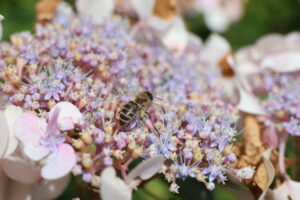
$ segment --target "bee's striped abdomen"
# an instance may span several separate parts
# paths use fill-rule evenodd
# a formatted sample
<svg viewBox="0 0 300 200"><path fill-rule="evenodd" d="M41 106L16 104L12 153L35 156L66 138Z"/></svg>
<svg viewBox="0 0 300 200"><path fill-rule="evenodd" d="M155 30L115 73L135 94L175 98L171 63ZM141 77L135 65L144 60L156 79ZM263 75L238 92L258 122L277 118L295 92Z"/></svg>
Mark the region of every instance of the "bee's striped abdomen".
<svg viewBox="0 0 300 200"><path fill-rule="evenodd" d="M140 107L137 103L133 101L130 101L124 104L119 112L119 121L121 126L123 126L129 123L136 115L139 111Z"/></svg>

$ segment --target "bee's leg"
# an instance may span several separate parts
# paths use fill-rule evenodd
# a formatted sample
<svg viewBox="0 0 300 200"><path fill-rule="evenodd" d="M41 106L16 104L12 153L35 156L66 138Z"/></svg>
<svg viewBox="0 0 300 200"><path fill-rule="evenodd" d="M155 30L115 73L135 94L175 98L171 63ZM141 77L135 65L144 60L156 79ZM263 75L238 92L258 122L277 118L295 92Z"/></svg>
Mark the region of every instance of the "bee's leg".
<svg viewBox="0 0 300 200"><path fill-rule="evenodd" d="M149 113L143 109L140 114L140 118L142 122L143 122L146 127L147 127L147 125L146 121L149 120L151 121L151 127L153 127L153 128L157 135L158 133L159 135L159 131L158 130L150 119Z"/></svg>

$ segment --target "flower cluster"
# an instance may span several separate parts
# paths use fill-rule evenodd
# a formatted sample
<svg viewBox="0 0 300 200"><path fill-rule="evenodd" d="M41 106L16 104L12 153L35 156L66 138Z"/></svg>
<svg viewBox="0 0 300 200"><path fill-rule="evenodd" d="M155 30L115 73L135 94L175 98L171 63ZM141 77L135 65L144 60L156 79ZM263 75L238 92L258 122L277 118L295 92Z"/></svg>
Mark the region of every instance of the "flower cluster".
<svg viewBox="0 0 300 200"><path fill-rule="evenodd" d="M294 136L298 136L300 128L299 123L299 111L300 107L299 102L299 63L298 59L299 49L300 48L298 43L299 37L299 33L292 33L285 36L277 34L271 34L260 39L256 44L240 50L237 54L237 62L239 63L240 71L248 81L251 88L251 92L256 96L258 101L260 104L266 119L264 122L267 127L272 127L280 132L283 130Z"/></svg>
<svg viewBox="0 0 300 200"><path fill-rule="evenodd" d="M7 50L1 52L0 77L4 82L0 82L1 90L9 103L20 107L25 111L14 125L15 134L21 143L24 153L32 160L39 163L41 167L41 177L47 180L54 180L62 177L72 171L74 175L82 175L82 180L98 188L101 172L105 170L107 176L115 176L115 172L110 167L120 170L124 181L135 185L134 178L139 176L144 180L151 177L139 173L127 174L128 167L133 160L140 157L150 160L141 166L145 168L149 162L157 165L168 181L172 183L170 189L177 193L176 179L194 178L206 184L209 189L214 189L214 181L222 182L226 180L225 172L236 159L231 149L231 144L237 134L235 126L237 119L237 110L222 100L222 92L216 86L215 81L219 75L208 72L188 55L176 56L160 44L149 42L138 43L130 34L130 24L121 18L116 17L100 25L95 25L88 18L61 16L54 18L53 22L45 25L37 24L35 35L25 32L16 34L11 37L11 43L0 43ZM125 126L120 126L118 114L123 103L134 99L134 94L146 90L150 91L154 96L153 104L145 111L143 116L138 116ZM161 155L167 162L161 163L157 155ZM103 187L107 178L101 178Z"/></svg>

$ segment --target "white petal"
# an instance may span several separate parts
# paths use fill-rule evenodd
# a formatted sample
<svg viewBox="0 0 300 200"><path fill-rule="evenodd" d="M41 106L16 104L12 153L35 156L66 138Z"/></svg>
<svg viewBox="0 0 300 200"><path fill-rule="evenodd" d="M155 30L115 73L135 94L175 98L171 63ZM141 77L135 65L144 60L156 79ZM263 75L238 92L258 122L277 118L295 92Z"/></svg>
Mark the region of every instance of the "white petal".
<svg viewBox="0 0 300 200"><path fill-rule="evenodd" d="M57 108L60 109L59 115L57 120L59 128L64 128L65 126L64 127L65 118L70 118L72 119L74 124L78 124L78 123L82 122L82 115L78 108L74 105L68 102L61 102L57 104L50 110L49 116L50 120L52 116Z"/></svg>
<svg viewBox="0 0 300 200"><path fill-rule="evenodd" d="M258 100L256 97L249 93L240 86L238 84L238 88L240 96L240 100L238 105L237 106L238 109L244 112L253 114L258 115L265 115L266 113L266 112L262 106L260 105Z"/></svg>
<svg viewBox="0 0 300 200"><path fill-rule="evenodd" d="M74 12L71 5L66 2L63 1L61 2L57 5L56 11L56 15L59 16L64 16L68 18L72 18L70 17L74 16Z"/></svg>
<svg viewBox="0 0 300 200"><path fill-rule="evenodd" d="M9 131L5 116L4 112L0 112L0 158L4 157L6 152L6 149L8 145L9 137Z"/></svg>
<svg viewBox="0 0 300 200"><path fill-rule="evenodd" d="M10 179L8 185L10 186L7 188L6 195L6 200L32 200L31 195L31 185L24 184L11 180Z"/></svg>
<svg viewBox="0 0 300 200"><path fill-rule="evenodd" d="M40 172L38 168L32 163L28 160L26 160L23 158L19 156L14 153L14 155L12 155L6 158L1 160L1 165L4 171L9 178L16 181L27 184L31 184L34 183L39 180L40 176Z"/></svg>
<svg viewBox="0 0 300 200"><path fill-rule="evenodd" d="M173 20L166 20L161 18L154 15L149 17L148 17L146 21L146 25L153 29L158 35L161 34L163 35L168 29L172 24Z"/></svg>
<svg viewBox="0 0 300 200"><path fill-rule="evenodd" d="M70 180L70 176L69 175L59 179L50 181L45 181L42 183L33 185L32 192L32 199L35 200L50 200L55 199L61 194L62 194L65 189L68 185Z"/></svg>
<svg viewBox="0 0 300 200"><path fill-rule="evenodd" d="M216 9L209 12L205 13L204 18L206 24L210 30L217 32L225 32L228 27L230 23L229 19L228 18L224 12L220 9Z"/></svg>
<svg viewBox="0 0 300 200"><path fill-rule="evenodd" d="M271 185L274 179L275 175L275 170L273 165L271 161L270 160L270 155L272 151L272 148L270 148L264 152L263 155L263 161L264 165L266 168L266 169L268 176L268 183L266 188L262 193L258 199L259 200L263 200L265 196L268 191L268 189Z"/></svg>
<svg viewBox="0 0 300 200"><path fill-rule="evenodd" d="M180 53L183 52L187 44L188 40L188 33L186 29L185 25L182 18L180 17L176 17L173 21L167 32L164 35L162 39L163 44L169 48L169 49L174 50Z"/></svg>
<svg viewBox="0 0 300 200"><path fill-rule="evenodd" d="M274 53L278 53L284 51L285 51L285 42L284 38L281 34L271 33L261 38L257 41L255 46L256 48L257 54L257 58L261 59L266 56Z"/></svg>
<svg viewBox="0 0 300 200"><path fill-rule="evenodd" d="M9 144L7 148L5 156L8 156L14 152L18 144L18 141L15 136L14 131L14 124L17 119L21 116L23 112L21 108L16 106L10 105L5 110L5 115L7 122L9 130Z"/></svg>
<svg viewBox="0 0 300 200"><path fill-rule="evenodd" d="M34 161L38 161L45 157L45 156L49 154L50 150L47 148L43 146L37 146L29 145L24 147L24 152L30 159Z"/></svg>
<svg viewBox="0 0 300 200"><path fill-rule="evenodd" d="M0 199L3 200L1 199L6 199L5 196L8 182L8 178L2 169L0 165Z"/></svg>
<svg viewBox="0 0 300 200"><path fill-rule="evenodd" d="M79 14L84 16L89 17L93 20L93 22L97 24L101 24L103 21L104 20L111 17L113 13L115 4L114 1L115 0L76 0L76 8Z"/></svg>
<svg viewBox="0 0 300 200"><path fill-rule="evenodd" d="M101 175L100 182L100 193L102 200L131 200L132 192L132 191L128 185L122 180L116 176L115 168L109 167L108 168L104 169Z"/></svg>
<svg viewBox="0 0 300 200"><path fill-rule="evenodd" d="M219 35L215 34L214 34L209 37L204 46L203 52L201 56L202 59L212 65L216 65L227 53L231 51L231 48L229 43L226 39Z"/></svg>
<svg viewBox="0 0 300 200"><path fill-rule="evenodd" d="M300 182L296 182L291 180L286 180L282 185L277 188L278 189L273 190L272 195L270 199L271 200L291 200L289 199L296 200L300 200Z"/></svg>
<svg viewBox="0 0 300 200"><path fill-rule="evenodd" d="M266 57L262 60L261 65L263 68L267 68L275 70L277 72L281 73L288 72L292 72L300 70L300 52L298 51L296 52L286 52L278 54L272 55Z"/></svg>
<svg viewBox="0 0 300 200"><path fill-rule="evenodd" d="M164 157L160 155L159 156L155 156L151 158L147 159L134 168L128 175L126 181L127 183L131 183L130 182L137 177L139 177L144 180L151 178L154 175L160 170L163 165L164 161Z"/></svg>
<svg viewBox="0 0 300 200"><path fill-rule="evenodd" d="M260 72L260 67L257 62L256 59L256 50L254 47L250 46L242 48L241 49L237 51L235 55L236 61L238 65L238 69L241 74L245 76L248 75L255 74Z"/></svg>
<svg viewBox="0 0 300 200"><path fill-rule="evenodd" d="M131 3L135 11L141 19L142 18L146 18L151 16L152 15L152 11L155 4L155 0L131 0Z"/></svg>

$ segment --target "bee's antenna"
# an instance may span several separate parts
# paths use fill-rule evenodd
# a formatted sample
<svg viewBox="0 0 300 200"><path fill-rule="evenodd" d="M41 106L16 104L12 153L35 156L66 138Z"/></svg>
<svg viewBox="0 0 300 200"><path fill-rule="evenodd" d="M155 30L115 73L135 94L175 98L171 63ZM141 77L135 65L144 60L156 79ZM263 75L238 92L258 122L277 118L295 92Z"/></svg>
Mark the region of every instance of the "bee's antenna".
<svg viewBox="0 0 300 200"><path fill-rule="evenodd" d="M152 97L155 99L159 99L157 100L165 101L163 99L155 96Z"/></svg>

